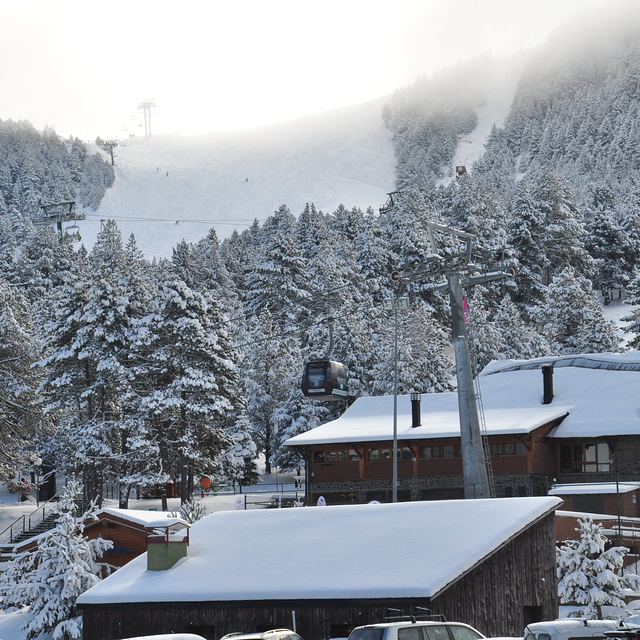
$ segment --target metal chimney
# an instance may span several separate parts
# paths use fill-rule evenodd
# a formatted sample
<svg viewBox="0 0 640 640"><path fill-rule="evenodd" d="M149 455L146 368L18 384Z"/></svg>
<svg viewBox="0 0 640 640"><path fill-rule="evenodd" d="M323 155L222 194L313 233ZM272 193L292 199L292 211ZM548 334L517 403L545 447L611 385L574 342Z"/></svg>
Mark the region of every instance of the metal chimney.
<svg viewBox="0 0 640 640"><path fill-rule="evenodd" d="M543 377L543 404L550 404L552 401L554 395L553 390L553 371L554 367L553 364L545 364L541 366Z"/></svg>
<svg viewBox="0 0 640 640"><path fill-rule="evenodd" d="M421 426L421 413L420 409L421 399L421 393L411 393L410 398L411 396L412 420L412 428Z"/></svg>

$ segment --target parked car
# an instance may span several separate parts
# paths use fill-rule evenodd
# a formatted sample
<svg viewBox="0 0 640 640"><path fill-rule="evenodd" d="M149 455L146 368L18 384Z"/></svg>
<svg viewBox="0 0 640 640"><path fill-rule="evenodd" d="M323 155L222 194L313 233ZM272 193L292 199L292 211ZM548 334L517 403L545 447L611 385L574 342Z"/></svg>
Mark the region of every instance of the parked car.
<svg viewBox="0 0 640 640"><path fill-rule="evenodd" d="M565 618L560 620L538 622L529 624L524 631L524 640L579 640L583 639L606 640L609 633L622 629L628 630L630 625L613 620L590 620L578 618Z"/></svg>
<svg viewBox="0 0 640 640"><path fill-rule="evenodd" d="M349 636L348 640L476 640L485 639L484 635L472 627L463 623L440 621L432 621L410 619L399 621L373 624L356 627Z"/></svg>
<svg viewBox="0 0 640 640"><path fill-rule="evenodd" d="M155 635L141 636L125 639L126 640L205 640L203 637L196 634L186 633L178 633L174 634L173 633L169 634L159 634Z"/></svg>
<svg viewBox="0 0 640 640"><path fill-rule="evenodd" d="M270 631L251 633L236 632L227 634L219 640L302 640L301 636L294 632L288 629L275 629Z"/></svg>

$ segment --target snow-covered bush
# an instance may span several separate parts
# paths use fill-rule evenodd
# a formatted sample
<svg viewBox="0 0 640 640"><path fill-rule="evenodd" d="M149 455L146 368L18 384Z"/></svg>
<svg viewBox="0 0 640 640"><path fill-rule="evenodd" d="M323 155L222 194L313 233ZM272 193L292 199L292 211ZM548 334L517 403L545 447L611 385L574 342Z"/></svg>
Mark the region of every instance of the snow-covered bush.
<svg viewBox="0 0 640 640"><path fill-rule="evenodd" d="M26 640L31 640L43 633L52 633L54 640L68 636L75 639L81 635L81 618L76 609L76 598L100 581L103 570L110 568L106 564L97 562L105 551L113 546L113 542L99 538L91 541L84 537L84 522L93 517L97 509L94 503L79 520L74 515L76 509L75 497L81 488L77 482L70 482L62 493L58 508L57 526L39 540L38 548L33 552L18 555L0 576L0 606L6 609L29 607L31 616L23 628Z"/></svg>
<svg viewBox="0 0 640 640"><path fill-rule="evenodd" d="M179 510L174 516L180 517L187 522L193 523L205 517L207 514L206 508L200 503L191 500L182 504Z"/></svg>
<svg viewBox="0 0 640 640"><path fill-rule="evenodd" d="M593 522L591 518L578 521L579 525L576 529L580 535L579 540L567 540L557 550L557 563L558 591L561 604L577 606L582 608L570 613L569 617L582 617L602 619L602 605L626 608L622 596L623 589L640 589L640 577L634 574L623 574L624 557L629 551L627 547L616 546L605 550L608 539L602 533L602 525Z"/></svg>

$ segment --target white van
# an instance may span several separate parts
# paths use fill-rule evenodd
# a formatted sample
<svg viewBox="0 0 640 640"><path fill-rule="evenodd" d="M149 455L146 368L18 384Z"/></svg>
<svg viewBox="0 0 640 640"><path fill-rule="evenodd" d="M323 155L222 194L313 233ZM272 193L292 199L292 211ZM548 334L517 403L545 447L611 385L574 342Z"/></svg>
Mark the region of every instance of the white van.
<svg viewBox="0 0 640 640"><path fill-rule="evenodd" d="M560 620L538 622L529 624L524 631L524 640L579 640L591 638L595 640L610 640L604 633L622 629L630 628L625 624L615 620L589 620L577 618L565 618Z"/></svg>

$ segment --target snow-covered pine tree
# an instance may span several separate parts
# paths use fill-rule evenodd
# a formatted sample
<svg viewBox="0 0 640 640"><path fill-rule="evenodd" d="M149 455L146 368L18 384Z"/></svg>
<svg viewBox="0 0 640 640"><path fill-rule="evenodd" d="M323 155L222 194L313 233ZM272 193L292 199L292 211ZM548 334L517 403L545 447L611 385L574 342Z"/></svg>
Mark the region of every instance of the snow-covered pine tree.
<svg viewBox="0 0 640 640"><path fill-rule="evenodd" d="M542 211L535 205L529 184L529 180L525 178L518 183L514 202L511 211L511 218L507 227L507 233L510 245L515 249L515 258L517 262L517 277L515 281L517 288L516 301L521 303L525 311L543 300L545 287L544 281L545 275L550 268L544 245L544 233L545 218Z"/></svg>
<svg viewBox="0 0 640 640"><path fill-rule="evenodd" d="M573 267L580 276L591 277L594 266L593 260L584 248L585 227L582 214L568 183L549 167L532 175L532 185L531 194L534 205L542 214L544 222L543 249L549 264L543 277L543 284L548 284L554 275L567 266Z"/></svg>
<svg viewBox="0 0 640 640"><path fill-rule="evenodd" d="M411 309L398 311L398 393L405 394L413 392L426 393L435 393L450 390L452 363L448 355L449 341L448 335L434 319L432 309L425 303L419 300L415 300ZM393 394L395 357L394 343L395 335L395 323L394 312L390 310L387 314L386 324L378 342L378 361L374 368L374 381L372 385L372 395Z"/></svg>
<svg viewBox="0 0 640 640"><path fill-rule="evenodd" d="M253 267L247 277L247 290L245 296L245 311L250 316L258 316L264 311L269 311L273 321L287 331L296 326L300 311L300 305L309 297L304 280L304 270L305 262L302 256L296 235L296 219L287 207L283 205L265 222L261 233L257 256Z"/></svg>
<svg viewBox="0 0 640 640"><path fill-rule="evenodd" d="M193 523L205 517L207 514L206 508L202 504L191 499L183 503L176 515L189 523Z"/></svg>
<svg viewBox="0 0 640 640"><path fill-rule="evenodd" d="M193 291L179 277L170 274L164 283L156 312L149 318L146 327L147 339L140 356L146 363L138 372L146 379L146 390L141 401L146 421L160 449L163 469L175 477L181 477L181 501L186 502L193 493L195 473L207 474L215 471L215 460L227 444L224 428L228 425L229 418L242 408L244 402L237 366L238 357L214 302L208 294Z"/></svg>
<svg viewBox="0 0 640 640"><path fill-rule="evenodd" d="M594 286L600 290L605 298L611 301L613 289L623 290L629 281L630 275L625 269L625 258L630 241L616 217L613 207L612 197L608 196L608 190L599 189L594 195L594 210L587 226L588 234L585 241L585 248L596 262L595 271Z"/></svg>
<svg viewBox="0 0 640 640"><path fill-rule="evenodd" d="M43 431L47 423L43 415L37 391L42 378L42 372L32 366L40 358L39 343L35 336L31 320L30 306L19 290L12 289L0 277L0 361L3 365L0 369L0 481L6 483L11 481L18 469L30 466L33 455L23 448L25 444L32 442L32 438Z"/></svg>
<svg viewBox="0 0 640 640"><path fill-rule="evenodd" d="M547 339L556 353L565 354L614 352L620 349L620 340L613 322L605 318L600 304L589 280L579 275L570 265L555 276L547 289L546 302L537 309L536 314L543 334Z"/></svg>
<svg viewBox="0 0 640 640"><path fill-rule="evenodd" d="M494 315L495 326L500 333L502 345L500 353L495 355L499 359L530 359L550 355L550 347L546 339L535 331L535 327L525 324L516 305L509 296L505 295L497 306Z"/></svg>
<svg viewBox="0 0 640 640"><path fill-rule="evenodd" d="M256 484L259 478L259 470L255 461L258 456L257 446L253 438L251 426L245 411L242 411L232 426L226 429L231 444L221 456L220 461L223 477L228 482L238 485L240 492L242 492L242 487Z"/></svg>
<svg viewBox="0 0 640 640"><path fill-rule="evenodd" d="M125 252L119 230L114 221L107 221L99 233L96 242L86 262L79 257L74 273L70 273L65 284L53 290L50 301L53 312L43 323L42 330L45 337L45 357L40 363L48 373L41 389L49 402L49 410L56 410L65 427L58 432L61 460L68 472L83 472L88 501L100 495L102 480L105 474L115 476L122 472L122 456L125 442L130 432L126 422L133 418L131 406L133 377L131 355L135 338L132 323L147 313L139 279L131 273L137 258L135 245Z"/></svg>
<svg viewBox="0 0 640 640"><path fill-rule="evenodd" d="M76 508L75 500L82 487L75 481L71 481L63 490L57 506L58 511L57 526L39 540L38 547L34 552L19 555L0 576L0 596L3 607L29 607L30 617L24 628L26 640L32 640L43 633L51 633L54 640L70 637L77 638L81 636L82 618L76 607L76 599L88 589L98 583L109 566L98 561L114 543L102 538L89 540L84 537L84 523L94 517L97 508L95 502L78 520L75 516Z"/></svg>
<svg viewBox="0 0 640 640"><path fill-rule="evenodd" d="M274 322L269 312L265 311L249 323L250 333L257 338L250 344L243 362L246 395L247 399L246 414L253 428L254 438L259 450L265 457L265 473L271 473L271 467L278 442L278 433L287 428L292 418L284 409L291 389L297 387L300 379L302 358L297 342L288 334L284 334L280 327Z"/></svg>
<svg viewBox="0 0 640 640"><path fill-rule="evenodd" d="M634 574L623 574L624 557L630 549L619 546L606 549L608 540L602 533L602 524L594 523L590 517L583 520L579 519L576 530L579 534L579 540L566 540L557 550L557 564L558 592L561 604L579 606L579 610L569 613L570 617L603 619L602 606L607 605L623 608L626 606L622 596L622 590L629 588L636 590L640 587L640 577Z"/></svg>

